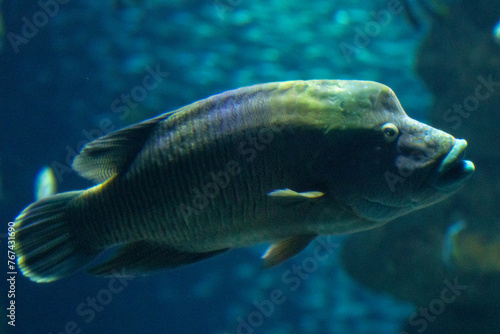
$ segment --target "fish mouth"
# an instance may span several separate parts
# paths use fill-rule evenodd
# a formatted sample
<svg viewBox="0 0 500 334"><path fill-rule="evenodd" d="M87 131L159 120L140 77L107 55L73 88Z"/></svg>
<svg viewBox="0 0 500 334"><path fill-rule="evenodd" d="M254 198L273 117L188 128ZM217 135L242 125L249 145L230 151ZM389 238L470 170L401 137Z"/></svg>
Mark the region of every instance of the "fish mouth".
<svg viewBox="0 0 500 334"><path fill-rule="evenodd" d="M467 143L464 139L455 139L452 149L450 150L441 163L438 169L434 185L438 189L444 191L452 191L456 190L461 186L471 177L475 169L474 164L468 160L464 160Z"/></svg>

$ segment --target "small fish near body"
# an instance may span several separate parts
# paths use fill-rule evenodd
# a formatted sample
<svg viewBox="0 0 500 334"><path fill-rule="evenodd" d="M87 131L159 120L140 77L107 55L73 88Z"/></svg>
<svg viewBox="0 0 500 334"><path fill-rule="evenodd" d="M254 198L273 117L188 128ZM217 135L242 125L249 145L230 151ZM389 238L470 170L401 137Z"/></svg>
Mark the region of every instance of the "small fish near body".
<svg viewBox="0 0 500 334"><path fill-rule="evenodd" d="M312 80L261 84L222 93L107 135L87 144L73 162L73 168L82 176L100 183L90 189L57 194L29 205L16 218L18 265L24 275L37 282L49 282L68 276L86 265L105 249L119 247L112 257L88 270L91 274L108 275L115 270L133 275L146 274L157 269L171 268L209 258L235 247L243 247L265 242L273 243L264 256L264 267L272 267L301 251L318 235L350 233L380 226L395 218L444 199L458 190L472 174L475 166L462 158L467 142L407 117L392 89L379 83L366 81Z"/></svg>

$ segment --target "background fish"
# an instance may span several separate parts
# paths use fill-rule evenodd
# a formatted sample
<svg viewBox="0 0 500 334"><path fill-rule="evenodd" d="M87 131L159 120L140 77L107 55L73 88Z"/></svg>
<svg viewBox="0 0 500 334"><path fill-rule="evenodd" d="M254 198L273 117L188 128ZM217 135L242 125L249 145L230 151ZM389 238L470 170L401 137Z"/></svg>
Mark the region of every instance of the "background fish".
<svg viewBox="0 0 500 334"><path fill-rule="evenodd" d="M56 178L53 171L51 167L45 166L38 173L35 180L34 190L35 198L37 201L55 194L57 191L57 183Z"/></svg>
<svg viewBox="0 0 500 334"><path fill-rule="evenodd" d="M496 231L475 231L468 229L465 222L460 220L448 227L443 241L442 256L443 263L449 268L462 273L478 273L491 274L500 272L500 240L498 227Z"/></svg>
<svg viewBox="0 0 500 334"><path fill-rule="evenodd" d="M275 242L264 255L264 267L271 267L299 252L318 235L355 232L380 226L397 217L444 199L459 189L472 174L475 165L462 159L466 142L407 117L391 89L379 83L362 81L313 80L262 84L223 93L107 135L86 145L74 161L73 168L82 176L101 183L87 190L62 193L39 201L27 207L16 219L19 266L24 275L37 282L49 282L71 274L89 262L107 247L122 245L111 259L90 269L93 274L106 275L117 269L132 274L146 273L152 270L195 262L221 253L229 249L267 241Z"/></svg>

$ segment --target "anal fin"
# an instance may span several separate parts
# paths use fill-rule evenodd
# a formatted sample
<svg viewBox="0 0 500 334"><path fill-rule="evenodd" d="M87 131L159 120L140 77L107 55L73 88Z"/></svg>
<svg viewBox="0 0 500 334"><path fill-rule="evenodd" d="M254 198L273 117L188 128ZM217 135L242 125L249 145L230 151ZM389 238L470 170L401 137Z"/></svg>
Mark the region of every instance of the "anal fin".
<svg viewBox="0 0 500 334"><path fill-rule="evenodd" d="M94 275L109 276L115 271L122 273L123 271L128 275L145 275L153 271L163 269L176 267L203 260L222 253L230 249L224 249L201 253L192 253L180 251L174 248L147 241L139 241L122 246L109 260L87 270L87 272Z"/></svg>
<svg viewBox="0 0 500 334"><path fill-rule="evenodd" d="M288 238L281 240L276 243L272 244L267 250L262 257L264 261L262 267L266 269L273 267L281 263L302 251L304 249L305 249L310 242L318 236L315 233L310 235L300 235Z"/></svg>

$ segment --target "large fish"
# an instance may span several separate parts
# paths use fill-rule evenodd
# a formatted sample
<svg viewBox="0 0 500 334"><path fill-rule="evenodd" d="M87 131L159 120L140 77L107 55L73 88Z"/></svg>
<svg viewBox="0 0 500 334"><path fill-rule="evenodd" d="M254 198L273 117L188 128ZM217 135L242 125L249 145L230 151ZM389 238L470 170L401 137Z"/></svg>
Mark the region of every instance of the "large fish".
<svg viewBox="0 0 500 334"><path fill-rule="evenodd" d="M262 84L222 93L112 133L87 144L73 162L73 168L82 176L100 183L89 189L58 194L31 204L15 219L18 265L24 275L37 282L53 281L71 274L92 260L105 249L120 245L114 256L88 271L97 275L107 275L115 271L142 275L159 268L170 268L208 258L233 248L268 242L273 243L264 256L264 267L271 267L298 253L318 235L348 233L374 228L402 215L444 199L459 189L472 174L475 166L462 158L467 142L407 117L392 89L379 83L365 81L313 80Z"/></svg>

